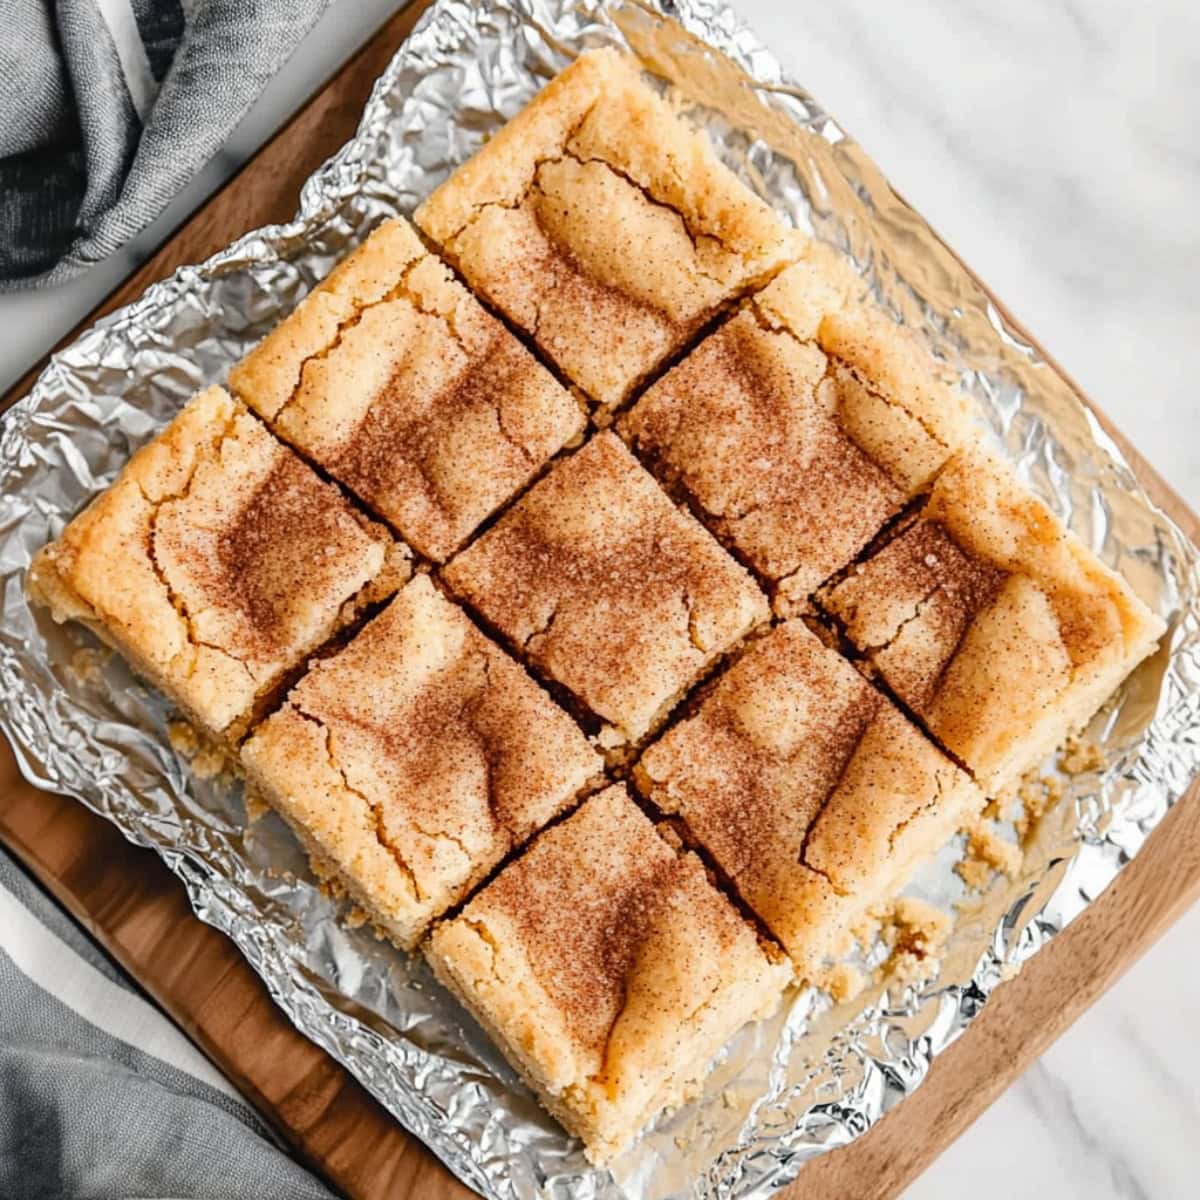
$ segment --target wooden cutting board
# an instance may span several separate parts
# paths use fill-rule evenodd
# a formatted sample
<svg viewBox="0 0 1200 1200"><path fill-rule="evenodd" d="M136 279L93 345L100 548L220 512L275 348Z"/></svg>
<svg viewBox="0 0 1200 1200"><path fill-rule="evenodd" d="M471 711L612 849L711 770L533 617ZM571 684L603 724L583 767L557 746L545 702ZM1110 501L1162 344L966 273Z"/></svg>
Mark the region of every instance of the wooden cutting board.
<svg viewBox="0 0 1200 1200"><path fill-rule="evenodd" d="M114 827L68 798L44 794L23 781L9 747L0 742L0 838L175 1019L317 1173L347 1196L373 1200L457 1200L470 1195L421 1144L410 1138L343 1068L294 1030L231 942L192 915L182 886L153 853L130 846ZM785 1195L808 1200L876 1200L896 1196L1159 937L1200 893L1200 785L1194 785L1134 861L1094 905L996 994L965 1036L936 1060L923 1086L860 1140L809 1163ZM291 218L303 179L351 136L372 84L427 4L422 0L392 19L239 174L184 224L147 263L82 324L124 304L182 264L198 262L251 228ZM1153 498L1194 539L1200 540L1200 521L1099 413ZM0 402L4 407L29 390L41 363Z"/></svg>

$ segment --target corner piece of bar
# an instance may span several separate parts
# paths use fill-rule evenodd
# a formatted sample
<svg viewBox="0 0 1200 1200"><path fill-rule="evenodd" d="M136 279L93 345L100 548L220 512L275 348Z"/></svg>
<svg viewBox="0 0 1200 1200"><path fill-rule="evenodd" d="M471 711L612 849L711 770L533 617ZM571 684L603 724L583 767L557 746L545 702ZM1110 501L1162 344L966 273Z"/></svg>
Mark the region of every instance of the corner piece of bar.
<svg viewBox="0 0 1200 1200"><path fill-rule="evenodd" d="M583 53L416 210L416 222L458 268L472 286L538 343L543 352L595 402L602 425L634 388L724 305L767 279L795 255L799 239L720 161L706 135L687 126L642 80L637 60L610 49Z"/></svg>
<svg viewBox="0 0 1200 1200"><path fill-rule="evenodd" d="M786 948L802 978L818 979L827 961L848 949L848 930L869 908L892 899L922 860L936 852L984 803L976 786L849 663L820 642L801 621L789 621L753 643L717 682L695 711L647 749L633 771L637 787L660 811L681 817L687 838L705 850L739 895Z"/></svg>
<svg viewBox="0 0 1200 1200"><path fill-rule="evenodd" d="M820 584L851 563L883 526L928 485L969 434L965 398L943 382L937 362L921 352L912 335L857 298L864 285L825 248L812 243L803 260L785 271L649 389L620 424L621 432L668 486L681 492L717 535L774 586L776 607L784 616L797 612Z"/></svg>
<svg viewBox="0 0 1200 1200"><path fill-rule="evenodd" d="M363 909L401 948L412 948L433 919L458 902L504 857L600 779L602 763L580 730L526 674L423 575L418 575L336 655L316 661L279 710L260 725L244 745L241 759L255 789L283 815L312 854L317 870L331 870Z"/></svg>
<svg viewBox="0 0 1200 1200"><path fill-rule="evenodd" d="M786 960L711 883L695 854L676 852L630 800L623 786L613 786L593 797L563 823L545 832L454 918L434 929L426 953L436 975L460 1000L529 1083L549 1112L584 1142L589 1159L599 1164L614 1158L664 1108L688 1100L720 1048L747 1022L773 1014L792 975Z"/></svg>
<svg viewBox="0 0 1200 1200"><path fill-rule="evenodd" d="M565 687L605 726L600 739L610 749L638 742L665 717L690 686L723 654L769 615L766 600L751 578L691 516L679 510L613 433L602 433L560 463L443 571L447 582L540 671Z"/></svg>
<svg viewBox="0 0 1200 1200"><path fill-rule="evenodd" d="M921 719L931 734L970 769L992 796L1051 753L1069 733L1085 724L1134 667L1153 651L1165 625L1136 596L1126 581L1102 563L1017 481L1010 468L979 448L959 454L938 478L919 517L817 598L896 696Z"/></svg>
<svg viewBox="0 0 1200 1200"><path fill-rule="evenodd" d="M351 490L425 556L440 562L465 542L479 524L529 482L555 452L582 433L586 422L582 407L496 318L490 315L437 258L427 252L413 230L401 219L385 221L230 373L230 387L279 434Z"/></svg>
<svg viewBox="0 0 1200 1200"><path fill-rule="evenodd" d="M80 620L125 656L135 670L174 701L199 728L228 744L237 742L252 720L269 706L289 674L369 603L383 598L409 575L408 554L379 526L361 516L332 484L324 482L223 389L213 387L195 396L156 438L136 452L115 481L35 557L27 584L32 600L49 606L56 621Z"/></svg>

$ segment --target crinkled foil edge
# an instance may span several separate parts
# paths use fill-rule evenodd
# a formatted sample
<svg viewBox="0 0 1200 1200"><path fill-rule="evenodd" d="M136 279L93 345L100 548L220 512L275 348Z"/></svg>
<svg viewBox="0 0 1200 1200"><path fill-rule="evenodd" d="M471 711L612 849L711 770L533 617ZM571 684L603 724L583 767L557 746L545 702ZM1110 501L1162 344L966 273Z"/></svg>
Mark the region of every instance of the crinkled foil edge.
<svg viewBox="0 0 1200 1200"><path fill-rule="evenodd" d="M1200 579L1196 549L1148 499L1127 463L1067 382L1013 328L855 145L726 6L706 0L600 3L596 0L441 0L424 17L375 86L356 137L306 183L295 220L252 232L201 265L182 269L56 355L29 395L7 415L0 433L0 717L25 775L35 786L72 795L116 824L130 841L153 848L184 883L196 915L231 936L295 1026L339 1060L461 1179L488 1197L763 1197L795 1176L806 1159L858 1137L921 1082L932 1061L965 1030L995 988L1090 904L1135 854L1200 768ZM1171 624L1165 646L1092 727L1106 755L1104 768L1069 784L1065 824L1022 877L959 926L940 977L926 986L870 991L853 1012L831 1011L808 992L774 1022L742 1034L718 1065L700 1104L660 1124L612 1174L591 1170L420 968L337 921L338 905L320 894L285 835L264 821L248 832L237 787L194 779L166 744L167 709L110 662L93 677L77 666L78 644L28 609L22 583L32 553L199 384L214 380L383 214L410 209L574 52L587 45L629 42L657 73L673 79L685 114L713 129L731 166L782 210L853 260L882 303L924 336L969 392L1023 477L1107 560L1126 572Z"/></svg>

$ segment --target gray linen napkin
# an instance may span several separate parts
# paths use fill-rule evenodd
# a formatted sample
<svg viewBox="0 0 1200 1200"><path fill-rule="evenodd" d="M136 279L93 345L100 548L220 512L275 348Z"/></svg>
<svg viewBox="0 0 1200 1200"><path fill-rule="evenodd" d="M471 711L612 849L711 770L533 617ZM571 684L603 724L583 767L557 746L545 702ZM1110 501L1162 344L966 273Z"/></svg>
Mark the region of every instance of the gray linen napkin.
<svg viewBox="0 0 1200 1200"><path fill-rule="evenodd" d="M0 1195L8 1200L113 1200L120 1198L203 1200L333 1200L325 1188L278 1149L256 1114L200 1053L0 849Z"/></svg>
<svg viewBox="0 0 1200 1200"><path fill-rule="evenodd" d="M331 0L0 0L0 289L62 282L106 257L147 226L216 153L264 86L310 29Z"/></svg>

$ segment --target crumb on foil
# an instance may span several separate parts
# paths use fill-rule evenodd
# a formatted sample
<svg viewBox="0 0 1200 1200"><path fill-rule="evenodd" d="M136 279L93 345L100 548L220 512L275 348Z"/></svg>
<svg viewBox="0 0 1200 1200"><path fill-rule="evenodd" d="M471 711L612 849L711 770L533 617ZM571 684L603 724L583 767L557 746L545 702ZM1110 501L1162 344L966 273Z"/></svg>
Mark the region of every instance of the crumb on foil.
<svg viewBox="0 0 1200 1200"><path fill-rule="evenodd" d="M1097 744L1079 735L1070 735L1056 755L1056 773L1045 773L1040 769L1031 770L1013 785L989 800L978 820L963 830L967 835L966 853L954 869L969 889L983 890L998 872L1014 878L1022 865L1023 855L1035 838L1043 818L1059 804L1066 792L1065 778L1095 771L1103 767L1103 752ZM1011 813L1017 840L1015 845L1001 836L989 823L1003 820Z"/></svg>
<svg viewBox="0 0 1200 1200"><path fill-rule="evenodd" d="M357 905L353 905L346 914L343 922L346 927L350 929L358 929L367 924L370 919L369 915L364 909Z"/></svg>
<svg viewBox="0 0 1200 1200"><path fill-rule="evenodd" d="M1074 734L1066 740L1058 758L1058 766L1065 773L1072 776L1098 770L1103 766L1104 758L1101 748L1094 742Z"/></svg>
<svg viewBox="0 0 1200 1200"><path fill-rule="evenodd" d="M1020 844L1026 848L1034 838L1044 816L1058 804L1065 792L1063 781L1056 776L1031 773L1020 782L1017 793L1020 809L1014 823Z"/></svg>
<svg viewBox="0 0 1200 1200"><path fill-rule="evenodd" d="M883 939L890 949L889 957L881 968L882 975L891 981L905 985L921 983L937 975L953 926L952 918L939 908L914 897L900 897L895 902L881 929Z"/></svg>
<svg viewBox="0 0 1200 1200"><path fill-rule="evenodd" d="M833 963L817 982L821 989L829 993L836 1004L846 1003L854 999L862 992L868 981L866 976L854 963Z"/></svg>
<svg viewBox="0 0 1200 1200"><path fill-rule="evenodd" d="M85 685L94 685L100 680L104 667L112 656L112 650L100 647L80 647L70 656L69 669L79 682Z"/></svg>
<svg viewBox="0 0 1200 1200"><path fill-rule="evenodd" d="M318 889L323 896L335 902L340 902L346 899L348 894L344 885L334 869L327 863L320 861L310 854L310 865L318 881Z"/></svg>
<svg viewBox="0 0 1200 1200"><path fill-rule="evenodd" d="M223 777L233 778L238 772L225 749L207 740L189 723L181 718L169 721L167 729L169 743L176 752L188 762L192 772L198 779L207 781Z"/></svg>
<svg viewBox="0 0 1200 1200"><path fill-rule="evenodd" d="M244 802L248 824L253 824L265 817L271 810L270 803L263 798L258 789L248 784L244 791Z"/></svg>
<svg viewBox="0 0 1200 1200"><path fill-rule="evenodd" d="M882 924L888 919L892 906L888 904L873 906L861 913L848 929L846 940L850 943L857 943L865 948L870 946L879 935Z"/></svg>
<svg viewBox="0 0 1200 1200"><path fill-rule="evenodd" d="M1023 854L1021 846L1004 838L993 822L981 817L965 828L967 840L964 856L955 866L954 870L968 887L975 890L980 890L988 886L997 872L1014 879L1023 864Z"/></svg>

